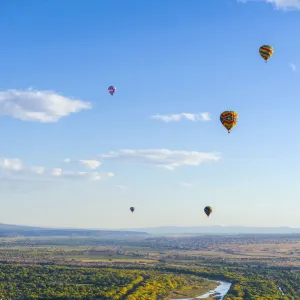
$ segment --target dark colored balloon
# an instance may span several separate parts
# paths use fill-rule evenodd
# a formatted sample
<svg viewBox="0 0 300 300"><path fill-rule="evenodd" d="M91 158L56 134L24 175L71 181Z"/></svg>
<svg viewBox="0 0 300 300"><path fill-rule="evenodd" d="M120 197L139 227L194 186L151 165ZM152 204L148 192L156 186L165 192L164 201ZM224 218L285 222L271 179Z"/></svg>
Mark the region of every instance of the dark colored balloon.
<svg viewBox="0 0 300 300"><path fill-rule="evenodd" d="M130 207L131 212L133 213L135 209L134 207Z"/></svg>
<svg viewBox="0 0 300 300"><path fill-rule="evenodd" d="M115 93L116 89L116 87L114 86L109 86L108 89L109 93L112 95Z"/></svg>
<svg viewBox="0 0 300 300"><path fill-rule="evenodd" d="M204 209L205 214L209 217L209 216L212 212L212 207L208 206L207 205Z"/></svg>

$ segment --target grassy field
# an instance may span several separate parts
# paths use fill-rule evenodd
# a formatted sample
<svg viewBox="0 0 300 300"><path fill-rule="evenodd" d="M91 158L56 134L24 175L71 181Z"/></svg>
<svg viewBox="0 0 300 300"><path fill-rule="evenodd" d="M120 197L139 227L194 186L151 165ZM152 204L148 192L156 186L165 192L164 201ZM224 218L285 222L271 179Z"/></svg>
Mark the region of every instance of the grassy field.
<svg viewBox="0 0 300 300"><path fill-rule="evenodd" d="M104 255L90 255L86 254L88 255L72 256L67 256L64 258L72 260L73 259L85 262L102 261L108 262L109 261L116 261L123 262L121 261L130 262L145 262L154 261L156 260L146 259L142 257L136 257L121 255L114 255L110 256Z"/></svg>
<svg viewBox="0 0 300 300"><path fill-rule="evenodd" d="M288 243L266 243L239 245L233 244L223 244L203 250L184 250L152 249L148 247L121 246L122 250L121 253L117 253L118 246L101 245L101 242L95 245L36 245L36 244L29 246L25 243L24 245L18 245L19 241L24 242L24 239L13 239L10 241L5 238L5 244L0 249L0 258L18 258L22 252L25 256L34 257L36 252L43 253L43 257L62 258L67 260L92 261L109 261L156 262L160 260L169 261L174 261L187 264L192 264L205 263L205 261L249 262L255 263L257 262L261 263L263 262L271 265L300 267L300 241L296 241ZM8 242L12 246L7 246Z"/></svg>
<svg viewBox="0 0 300 300"><path fill-rule="evenodd" d="M186 288L178 289L177 291L170 293L170 294L166 300L169 299L167 300L185 299L197 299L196 297L206 294L207 292L216 288L217 286L218 285L214 282L211 282L204 286L194 286ZM211 299L215 299L212 297L208 297L210 298L206 298L206 300Z"/></svg>

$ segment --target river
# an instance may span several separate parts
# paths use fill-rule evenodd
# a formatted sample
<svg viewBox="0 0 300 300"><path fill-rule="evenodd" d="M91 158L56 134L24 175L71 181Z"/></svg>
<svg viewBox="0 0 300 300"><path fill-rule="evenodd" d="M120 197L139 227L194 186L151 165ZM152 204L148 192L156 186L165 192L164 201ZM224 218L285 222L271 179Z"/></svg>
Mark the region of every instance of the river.
<svg viewBox="0 0 300 300"><path fill-rule="evenodd" d="M222 300L229 290L231 285L232 284L227 282L221 281L216 281L220 284L213 290L212 290L205 294L200 296L196 296L195 298L179 299L175 299L178 300L192 300L196 298L197 299L205 299L213 295L215 299Z"/></svg>
<svg viewBox="0 0 300 300"><path fill-rule="evenodd" d="M281 288L282 287L278 287L280 291L283 296L285 295Z"/></svg>

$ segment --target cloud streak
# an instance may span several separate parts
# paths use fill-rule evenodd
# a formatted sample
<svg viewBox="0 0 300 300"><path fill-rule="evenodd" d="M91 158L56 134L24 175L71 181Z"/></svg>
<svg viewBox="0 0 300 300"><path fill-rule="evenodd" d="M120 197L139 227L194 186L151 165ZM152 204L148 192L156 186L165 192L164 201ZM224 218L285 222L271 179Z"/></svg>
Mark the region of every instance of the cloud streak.
<svg viewBox="0 0 300 300"><path fill-rule="evenodd" d="M236 1L241 3L254 2L264 2L270 4L272 4L275 8L276 9L281 10L279 9L287 11L288 10L300 10L300 0L238 0Z"/></svg>
<svg viewBox="0 0 300 300"><path fill-rule="evenodd" d="M296 72L297 68L295 64L291 63L290 62L290 66L293 72Z"/></svg>
<svg viewBox="0 0 300 300"><path fill-rule="evenodd" d="M114 173L110 172L103 173L97 172L67 171L61 168L52 168L48 169L44 167L40 166L28 166L23 163L19 158L0 158L0 178L3 179L15 180L24 179L80 179L91 180L96 181L114 176Z"/></svg>
<svg viewBox="0 0 300 300"><path fill-rule="evenodd" d="M91 104L80 100L76 100L62 96L55 92L51 91L39 91L30 89L26 90L13 90L0 91L0 115L8 116L25 121L34 121L44 123L49 123L56 122L61 118L80 111L91 108Z"/></svg>
<svg viewBox="0 0 300 300"><path fill-rule="evenodd" d="M95 169L101 166L101 162L97 160L73 160L69 158L67 158L62 161L67 164L71 164L81 166L83 166L89 169Z"/></svg>
<svg viewBox="0 0 300 300"><path fill-rule="evenodd" d="M154 115L151 116L152 119L160 120L165 122L178 121L184 119L192 121L200 121L198 120L205 121L210 121L211 119L211 117L209 113L208 112L204 112L199 114L185 113L174 114L166 115L162 115L158 114Z"/></svg>
<svg viewBox="0 0 300 300"><path fill-rule="evenodd" d="M140 163L153 165L165 168L169 170L173 170L177 167L184 166L198 166L203 163L208 162L216 162L220 160L221 156L217 153L204 152L190 151L174 151L166 149L134 150L125 149L117 151L112 151L106 154L99 155L99 157L105 160L117 161L121 162L132 163Z"/></svg>

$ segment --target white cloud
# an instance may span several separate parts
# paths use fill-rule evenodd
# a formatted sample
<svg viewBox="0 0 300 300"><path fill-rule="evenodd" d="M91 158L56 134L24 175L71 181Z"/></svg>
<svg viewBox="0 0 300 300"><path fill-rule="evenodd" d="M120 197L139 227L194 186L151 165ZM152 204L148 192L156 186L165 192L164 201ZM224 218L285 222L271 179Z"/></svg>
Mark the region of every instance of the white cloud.
<svg viewBox="0 0 300 300"><path fill-rule="evenodd" d="M193 184L188 182L181 182L180 184L182 187L189 188L193 187Z"/></svg>
<svg viewBox="0 0 300 300"><path fill-rule="evenodd" d="M156 114L158 115L152 115L151 118L154 119L161 120L165 122L178 121L179 121L182 119L186 119L192 121L197 121L201 120L203 121L207 121L211 120L211 117L209 113L208 112L204 112L199 114L185 113L174 114L166 115L162 115Z"/></svg>
<svg viewBox="0 0 300 300"><path fill-rule="evenodd" d="M221 159L220 155L217 153L202 152L192 151L174 151L166 149L135 150L123 149L125 150L114 151L108 152L110 153L100 155L101 158L110 160L127 162L130 163L140 163L151 164L157 166L163 167L167 169L172 170L177 167L184 166L197 166L205 162L212 161L216 162Z"/></svg>
<svg viewBox="0 0 300 300"><path fill-rule="evenodd" d="M200 116L203 121L207 121L211 120L211 116L208 112L204 112L200 114Z"/></svg>
<svg viewBox="0 0 300 300"><path fill-rule="evenodd" d="M79 162L84 165L88 168L90 169L94 169L98 168L101 164L102 163L96 160L80 160Z"/></svg>
<svg viewBox="0 0 300 300"><path fill-rule="evenodd" d="M101 162L97 160L73 160L69 158L67 158L63 160L64 163L82 165L86 167L87 168L91 169L95 169L101 166Z"/></svg>
<svg viewBox="0 0 300 300"><path fill-rule="evenodd" d="M1 158L0 161L0 168L7 171L17 172L23 170L24 167L23 164L20 159L16 158L11 159L5 158Z"/></svg>
<svg viewBox="0 0 300 300"><path fill-rule="evenodd" d="M43 167L38 167L34 166L29 168L31 169L30 170L34 173L39 174L41 175L45 173L46 169Z"/></svg>
<svg viewBox="0 0 300 300"><path fill-rule="evenodd" d="M300 10L300 0L238 0L236 1L244 3L251 2L264 2L272 4L276 9L289 10Z"/></svg>
<svg viewBox="0 0 300 300"><path fill-rule="evenodd" d="M41 179L76 179L99 180L115 176L115 174L111 172L104 173L94 172L84 172L80 171L74 172L66 171L62 168L58 168L46 169L45 167L37 166L26 166L20 159L16 158L0 158L0 178L5 179Z"/></svg>
<svg viewBox="0 0 300 300"><path fill-rule="evenodd" d="M65 171L59 168L53 168L51 172L52 176L59 177L57 178L76 179L87 179L95 181L97 181L106 178L115 176L114 175L114 173L110 172L106 173L92 172L77 172Z"/></svg>
<svg viewBox="0 0 300 300"><path fill-rule="evenodd" d="M0 91L0 115L8 116L25 121L36 121L44 123L56 122L61 118L85 109L90 109L91 107L90 103L72 99L62 96L52 91L40 91L30 89L26 90L12 90Z"/></svg>
<svg viewBox="0 0 300 300"><path fill-rule="evenodd" d="M292 63L290 63L290 66L293 72L295 72L297 69L296 65Z"/></svg>
<svg viewBox="0 0 300 300"><path fill-rule="evenodd" d="M62 174L63 170L60 168L53 168L51 171L51 175L55 177L60 177Z"/></svg>

